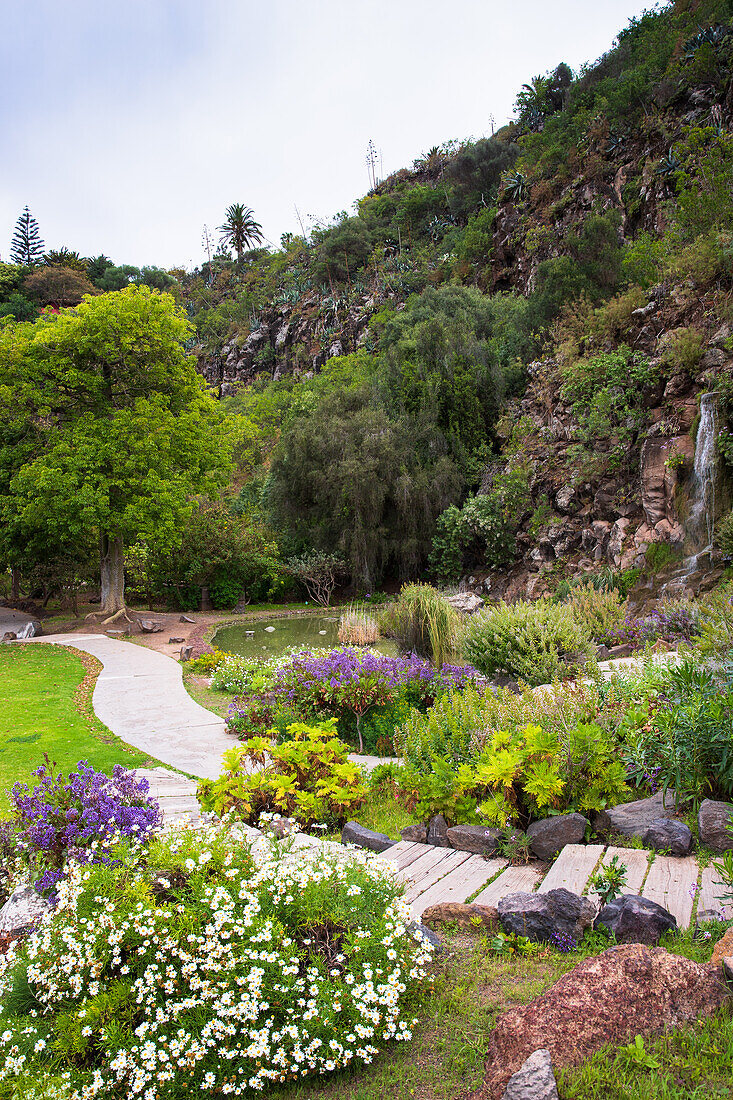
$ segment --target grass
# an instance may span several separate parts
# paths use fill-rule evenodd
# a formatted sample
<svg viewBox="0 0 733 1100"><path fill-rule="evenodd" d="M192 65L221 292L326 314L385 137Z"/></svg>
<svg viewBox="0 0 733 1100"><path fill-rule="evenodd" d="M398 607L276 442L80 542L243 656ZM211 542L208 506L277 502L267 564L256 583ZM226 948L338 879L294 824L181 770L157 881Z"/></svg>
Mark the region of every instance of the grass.
<svg viewBox="0 0 733 1100"><path fill-rule="evenodd" d="M27 645L7 645L0 647L0 815L10 806L6 791L17 781L28 782L32 780L32 773L43 761L44 752L64 771L73 770L81 759L87 759L97 770L108 771L118 763L130 768L157 764L145 754L128 747L94 716L91 705L92 692L101 664L93 657L65 647L40 644Z"/></svg>

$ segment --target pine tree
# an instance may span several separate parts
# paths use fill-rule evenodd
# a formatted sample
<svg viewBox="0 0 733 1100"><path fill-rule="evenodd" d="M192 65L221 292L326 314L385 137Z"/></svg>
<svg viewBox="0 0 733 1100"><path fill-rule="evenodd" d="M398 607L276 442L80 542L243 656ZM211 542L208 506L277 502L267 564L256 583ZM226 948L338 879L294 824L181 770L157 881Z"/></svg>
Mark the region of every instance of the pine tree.
<svg viewBox="0 0 733 1100"><path fill-rule="evenodd" d="M14 263L21 265L35 265L41 261L44 250L44 243L40 236L37 220L30 213L27 204L23 212L17 220L11 246L11 258Z"/></svg>

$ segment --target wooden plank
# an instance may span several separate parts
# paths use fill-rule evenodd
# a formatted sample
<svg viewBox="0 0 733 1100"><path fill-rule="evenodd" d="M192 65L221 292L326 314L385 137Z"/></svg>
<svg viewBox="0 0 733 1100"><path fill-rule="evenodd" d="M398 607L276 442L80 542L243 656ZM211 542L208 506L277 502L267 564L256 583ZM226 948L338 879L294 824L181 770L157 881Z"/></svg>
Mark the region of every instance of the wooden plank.
<svg viewBox="0 0 733 1100"><path fill-rule="evenodd" d="M509 894L523 892L533 892L536 886L542 879L542 874L533 868L526 866L510 866L473 899L473 904L488 905L496 905L500 899Z"/></svg>
<svg viewBox="0 0 733 1100"><path fill-rule="evenodd" d="M425 864L413 873L413 867L406 868L401 877L407 884L405 899L411 903L416 897L458 868L470 858L470 853L443 849L447 854L443 859L435 859L429 864Z"/></svg>
<svg viewBox="0 0 733 1100"><path fill-rule="evenodd" d="M453 870L433 885L424 889L412 899L415 914L420 915L428 906L446 902L463 902L508 864L502 859L487 860L475 855L470 857L461 866ZM417 883L416 888L422 887L423 883Z"/></svg>
<svg viewBox="0 0 733 1100"><path fill-rule="evenodd" d="M465 858L469 853L459 853L452 849L428 846L428 849L421 854L414 861L400 869L400 878L404 881L416 881L429 874L438 866L447 862L449 867L443 868L441 873L445 874L449 869L463 861L461 855Z"/></svg>
<svg viewBox="0 0 733 1100"><path fill-rule="evenodd" d="M606 867L614 856L618 856L618 861L627 867L627 880L622 892L623 894L636 895L640 893L649 865L650 851L609 846L602 859L602 866Z"/></svg>
<svg viewBox="0 0 733 1100"><path fill-rule="evenodd" d="M724 900L724 892L731 890L720 879L720 875L711 864L703 869L697 910L698 914L706 910L717 910L722 912L724 919L733 919L733 902Z"/></svg>
<svg viewBox="0 0 733 1100"><path fill-rule="evenodd" d="M562 850L542 882L538 892L545 893L552 889L563 888L579 895L583 892L590 876L604 850L604 845L566 845Z"/></svg>
<svg viewBox="0 0 733 1100"><path fill-rule="evenodd" d="M401 841L380 853L380 857L393 863L400 869L408 865L428 850L430 846L420 844L412 842Z"/></svg>
<svg viewBox="0 0 733 1100"><path fill-rule="evenodd" d="M694 897L699 874L699 868L695 857L674 857L657 855L650 867L648 875L642 891L642 896L663 906L675 917L679 928L687 928L690 923Z"/></svg>

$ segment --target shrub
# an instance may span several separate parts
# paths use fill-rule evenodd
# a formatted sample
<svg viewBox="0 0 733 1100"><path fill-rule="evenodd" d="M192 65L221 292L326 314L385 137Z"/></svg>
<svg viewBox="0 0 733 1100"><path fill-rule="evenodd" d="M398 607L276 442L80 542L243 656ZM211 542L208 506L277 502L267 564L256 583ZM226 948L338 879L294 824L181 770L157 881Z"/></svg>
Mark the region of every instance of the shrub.
<svg viewBox="0 0 733 1100"><path fill-rule="evenodd" d="M532 724L506 731L495 731L487 740L481 753L470 763L456 764L448 759L433 755L430 770L416 776L415 784L418 794L416 811L424 820L439 812L451 823L475 821L480 818L492 826L505 826L511 822L525 825L532 820L559 813L596 811L621 798L626 791L624 764L619 760L614 739L595 724L578 724L563 731L562 735Z"/></svg>
<svg viewBox="0 0 733 1100"><path fill-rule="evenodd" d="M339 582L347 573L346 567L340 556L322 551L313 550L291 559L286 563L285 570L303 585L311 598L318 604L325 607L329 606L333 592Z"/></svg>
<svg viewBox="0 0 733 1100"><path fill-rule="evenodd" d="M316 844L293 860L278 846L250 850L225 829L211 828L157 839L147 848L117 849L118 865L74 870L62 890L57 911L0 964L0 1089L28 1097L35 1082L51 1073L66 1074L70 1100L94 1096L144 1096L149 1100L182 1100L186 1096L265 1095L277 1084L372 1061L386 1040L410 1040L416 995L424 980L432 948L421 937L408 931L409 911L385 864L332 845Z"/></svg>
<svg viewBox="0 0 733 1100"><path fill-rule="evenodd" d="M733 509L725 514L716 527L714 537L715 543L727 559L733 557Z"/></svg>
<svg viewBox="0 0 733 1100"><path fill-rule="evenodd" d="M320 823L338 826L363 803L365 792L359 769L348 761L348 747L335 736L335 719L316 725L293 723L287 728L288 740L278 744L268 737L254 737L224 753L225 772L216 780L201 780L197 795L204 810L213 810L221 816L231 813L249 822L255 822L261 813L275 811L293 817L305 827Z"/></svg>
<svg viewBox="0 0 733 1100"><path fill-rule="evenodd" d="M642 712L629 715L626 722L627 756L632 766L637 767L642 763L647 774L654 775L659 786L674 791L678 801L691 803L696 810L703 798L721 796L728 800L733 794L733 691L728 683L722 688L711 671L686 660L680 667L666 670L655 709L649 715Z"/></svg>
<svg viewBox="0 0 733 1100"><path fill-rule="evenodd" d="M628 602L622 599L618 591L614 587L604 591L598 589L591 584L585 584L573 589L569 601L569 605L575 618L588 633L591 639L598 644L613 644L614 632L620 628L624 622L628 611Z"/></svg>
<svg viewBox="0 0 733 1100"><path fill-rule="evenodd" d="M592 652L589 632L578 623L571 606L554 604L546 599L533 602L521 601L511 604L499 603L473 616L464 629L462 640L463 654L479 671L487 675L505 674L533 685L548 683L556 678L573 675Z"/></svg>
<svg viewBox="0 0 733 1100"><path fill-rule="evenodd" d="M662 603L647 616L635 618L627 617L618 629L609 632L608 644L614 645L630 643L639 646L661 639L668 642L678 642L692 638L700 630L700 613L696 606L686 601L669 601Z"/></svg>
<svg viewBox="0 0 733 1100"><path fill-rule="evenodd" d="M356 607L349 607L340 617L338 632L338 639L340 643L362 646L372 645L379 639L379 628L375 619L364 610Z"/></svg>
<svg viewBox="0 0 733 1100"><path fill-rule="evenodd" d="M204 653L186 663L187 670L197 675L208 676L212 674L225 660L229 659L231 655L215 648L210 652Z"/></svg>
<svg viewBox="0 0 733 1100"><path fill-rule="evenodd" d="M692 327L674 329L666 335L663 350L663 357L675 371L685 371L694 376L704 350L705 342L703 333Z"/></svg>
<svg viewBox="0 0 733 1100"><path fill-rule="evenodd" d="M460 620L458 614L431 585L417 583L403 586L394 609L390 612L389 625L390 633L395 637L402 650L408 653L413 652L421 656L431 658L436 665L440 665L455 652L456 636Z"/></svg>
<svg viewBox="0 0 733 1100"><path fill-rule="evenodd" d="M32 871L38 892L52 894L73 863L108 862L110 845L120 836L143 838L162 823L162 816L158 803L148 797L149 784L146 779L137 780L135 774L119 765L114 766L112 777L96 771L85 761L79 762L77 770L66 777L56 773L47 756L46 762L34 773L41 781L31 792L26 784L16 783L11 792L13 819L19 849Z"/></svg>
<svg viewBox="0 0 733 1100"><path fill-rule="evenodd" d="M271 680L271 663L257 658L245 657L232 654L222 654L222 658L215 665L211 679L211 685L212 689L233 693L247 693L264 688Z"/></svg>
<svg viewBox="0 0 733 1100"><path fill-rule="evenodd" d="M700 651L705 657L720 658L728 658L733 649L733 586L727 584L722 586L713 593L705 596L699 601L700 617L699 636L697 644Z"/></svg>

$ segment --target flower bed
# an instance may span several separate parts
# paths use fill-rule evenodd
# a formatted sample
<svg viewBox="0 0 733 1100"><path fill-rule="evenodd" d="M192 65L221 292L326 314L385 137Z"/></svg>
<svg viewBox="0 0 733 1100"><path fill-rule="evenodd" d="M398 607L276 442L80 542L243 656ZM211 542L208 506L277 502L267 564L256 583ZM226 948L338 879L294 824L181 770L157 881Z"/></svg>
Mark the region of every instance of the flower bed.
<svg viewBox="0 0 733 1100"><path fill-rule="evenodd" d="M38 1080L64 1085L73 1100L118 1096L165 1100L196 1094L240 1097L262 1092L272 1084L329 1072L354 1063L369 1063L386 1041L411 1039L414 999L425 977L431 947L406 927L409 912L387 866L332 845L318 845L291 858L283 848L262 840L252 851L224 827L154 838L149 845L129 844L115 850L115 865L74 866L58 890L58 908L21 946L13 945L0 970L0 1094L12 1082L19 1097Z"/></svg>

